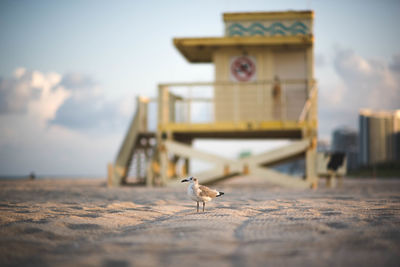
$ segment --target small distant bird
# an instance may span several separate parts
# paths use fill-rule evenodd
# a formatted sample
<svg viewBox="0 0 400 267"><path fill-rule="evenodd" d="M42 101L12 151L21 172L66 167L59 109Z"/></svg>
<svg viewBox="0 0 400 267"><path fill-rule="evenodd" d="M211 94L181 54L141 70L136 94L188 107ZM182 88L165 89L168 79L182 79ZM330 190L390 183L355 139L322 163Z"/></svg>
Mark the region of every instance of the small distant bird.
<svg viewBox="0 0 400 267"><path fill-rule="evenodd" d="M203 213L205 206L205 202L211 201L213 198L218 197L224 195L224 193L216 190L211 189L198 183L198 179L193 177L188 177L190 178L184 179L180 182L190 182L187 193L191 199L197 202L197 212L199 212L199 202L203 202Z"/></svg>

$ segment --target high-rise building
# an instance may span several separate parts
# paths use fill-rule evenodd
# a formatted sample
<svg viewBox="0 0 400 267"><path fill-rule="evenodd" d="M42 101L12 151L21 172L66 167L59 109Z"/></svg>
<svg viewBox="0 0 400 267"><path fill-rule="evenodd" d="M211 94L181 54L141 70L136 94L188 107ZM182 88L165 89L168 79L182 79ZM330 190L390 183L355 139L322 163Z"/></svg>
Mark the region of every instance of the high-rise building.
<svg viewBox="0 0 400 267"><path fill-rule="evenodd" d="M356 130L350 128L344 127L335 130L332 135L332 139L331 152L338 152L345 153L347 161L347 170L355 170L358 166L358 134Z"/></svg>
<svg viewBox="0 0 400 267"><path fill-rule="evenodd" d="M387 162L391 162L400 160L400 110L392 111L374 111L366 109L360 110L359 119L359 163L362 165L368 165Z"/></svg>

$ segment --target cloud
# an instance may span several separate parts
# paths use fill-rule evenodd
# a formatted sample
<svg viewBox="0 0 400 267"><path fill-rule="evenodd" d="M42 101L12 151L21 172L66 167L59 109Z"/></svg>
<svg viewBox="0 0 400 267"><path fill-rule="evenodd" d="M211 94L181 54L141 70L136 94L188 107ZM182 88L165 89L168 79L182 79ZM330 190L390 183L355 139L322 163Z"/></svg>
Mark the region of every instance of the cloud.
<svg viewBox="0 0 400 267"><path fill-rule="evenodd" d="M321 81L319 101L320 129L321 134L325 137L329 136L334 128L341 126L349 126L353 128L358 128L358 114L360 109L367 108L378 110L391 110L400 108L400 56L396 55L388 62L381 60L371 59L365 58L359 55L353 50L340 48L336 49L333 60L333 71L332 76L336 74L339 79L328 84Z"/></svg>
<svg viewBox="0 0 400 267"><path fill-rule="evenodd" d="M68 73L63 77L61 83L59 84L71 90L81 90L90 89L97 85L96 84L96 83L90 76L79 73Z"/></svg>
<svg viewBox="0 0 400 267"><path fill-rule="evenodd" d="M400 98L400 86L398 78L399 73L393 72L389 64L383 61L377 60L366 59L356 54L353 50L342 49L337 51L334 61L334 67L337 73L344 83L345 89L341 99L342 106L353 109L365 107L375 109L392 109L399 108Z"/></svg>
<svg viewBox="0 0 400 267"><path fill-rule="evenodd" d="M44 74L37 71L28 71L23 68L18 68L15 72L13 77L8 79L0 78L0 114L4 115L11 114L28 114L31 116L46 120L53 118L57 109L66 98L68 98L69 94L66 90L61 87L57 86L61 78L60 74L54 73L50 73Z"/></svg>
<svg viewBox="0 0 400 267"><path fill-rule="evenodd" d="M59 125L68 128L80 131L85 130L110 130L115 128L124 124L127 117L127 113L131 112L127 106L132 106L133 102L127 104L127 100L119 100L109 101L103 94L101 88L90 76L78 73L70 73L63 76L54 72L45 74L38 71L28 71L23 68L18 68L15 72L13 77L6 79L0 77L0 114L18 114L39 120L42 124L53 125Z"/></svg>
<svg viewBox="0 0 400 267"><path fill-rule="evenodd" d="M391 62L389 66L392 71L398 73L400 73L400 54L395 54L397 55L394 55Z"/></svg>
<svg viewBox="0 0 400 267"><path fill-rule="evenodd" d="M48 122L52 125L60 125L71 129L80 130L108 131L119 127L120 128L126 123L126 111L120 108L122 100L113 101L107 100L104 96L100 87L90 76L77 73L72 73L64 76L61 81L60 86L62 86L71 93L70 97L64 101L57 111L54 119Z"/></svg>
<svg viewBox="0 0 400 267"><path fill-rule="evenodd" d="M94 97L83 98L79 97L69 97L58 110L54 119L50 121L50 124L59 125L69 128L79 130L99 130L112 129L115 125L120 123L121 115L115 105L115 103L107 102L101 97L92 98Z"/></svg>
<svg viewBox="0 0 400 267"><path fill-rule="evenodd" d="M12 77L0 78L0 174L24 174L34 171L40 175L45 174L90 174L103 175L107 162L112 161L118 148L119 143L123 136L133 112L133 99L128 98L109 100L100 87L90 76L77 73L62 75L54 72L46 73L38 71L29 71L23 68L18 68Z"/></svg>

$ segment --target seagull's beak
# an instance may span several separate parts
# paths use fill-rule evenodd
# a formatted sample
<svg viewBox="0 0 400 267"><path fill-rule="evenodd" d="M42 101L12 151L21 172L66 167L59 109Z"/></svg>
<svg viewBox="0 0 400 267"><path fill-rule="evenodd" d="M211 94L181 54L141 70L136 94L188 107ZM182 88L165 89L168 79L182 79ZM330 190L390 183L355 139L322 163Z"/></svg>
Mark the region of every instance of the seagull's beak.
<svg viewBox="0 0 400 267"><path fill-rule="evenodd" d="M184 179L180 182L184 183L182 182L188 182L190 180Z"/></svg>

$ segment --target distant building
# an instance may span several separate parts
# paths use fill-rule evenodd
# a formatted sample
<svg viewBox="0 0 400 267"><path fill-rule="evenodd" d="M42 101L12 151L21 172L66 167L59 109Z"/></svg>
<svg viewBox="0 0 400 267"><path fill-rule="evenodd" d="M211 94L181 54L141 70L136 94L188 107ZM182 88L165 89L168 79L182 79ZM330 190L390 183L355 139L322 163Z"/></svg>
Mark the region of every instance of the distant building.
<svg viewBox="0 0 400 267"><path fill-rule="evenodd" d="M347 170L355 170L358 166L358 134L356 130L350 128L344 127L335 130L332 135L332 140L331 151L336 152L345 153L347 161Z"/></svg>
<svg viewBox="0 0 400 267"><path fill-rule="evenodd" d="M374 111L365 109L360 111L359 118L359 131L360 135L359 142L359 161L361 165L368 165L387 162L400 161L400 110L392 111Z"/></svg>

